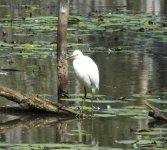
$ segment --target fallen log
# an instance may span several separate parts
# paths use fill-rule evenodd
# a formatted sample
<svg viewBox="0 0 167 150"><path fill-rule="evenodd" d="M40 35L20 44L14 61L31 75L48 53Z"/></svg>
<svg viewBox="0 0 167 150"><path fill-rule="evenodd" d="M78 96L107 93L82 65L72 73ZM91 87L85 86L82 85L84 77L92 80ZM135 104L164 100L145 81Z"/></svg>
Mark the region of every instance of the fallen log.
<svg viewBox="0 0 167 150"><path fill-rule="evenodd" d="M86 115L82 113L77 112L70 108L65 106L64 105L59 103L55 103L46 99L44 100L43 100L38 97L33 95L27 96L23 95L20 93L16 91L6 87L0 87L0 96L7 98L7 99L12 101L18 104L19 104L20 108L17 108L17 110L28 111L33 112L31 111L39 112L43 112L59 114L63 114L68 115L73 117L84 118L86 117ZM0 110L4 110L3 111L9 107L1 107ZM13 108L16 109L16 107ZM10 108L11 110L11 107Z"/></svg>
<svg viewBox="0 0 167 150"><path fill-rule="evenodd" d="M144 103L147 107L148 108L152 111L149 111L149 116L154 118L155 120L162 121L167 121L167 116L166 116L162 113L161 113L159 109L146 101Z"/></svg>

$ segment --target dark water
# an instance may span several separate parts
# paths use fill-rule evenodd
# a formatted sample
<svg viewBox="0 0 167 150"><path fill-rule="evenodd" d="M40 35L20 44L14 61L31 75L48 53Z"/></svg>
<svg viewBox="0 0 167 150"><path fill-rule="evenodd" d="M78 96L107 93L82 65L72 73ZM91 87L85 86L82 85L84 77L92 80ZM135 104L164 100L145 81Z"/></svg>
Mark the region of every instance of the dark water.
<svg viewBox="0 0 167 150"><path fill-rule="evenodd" d="M121 33L118 35L113 34L106 35L98 34L85 37L84 42L91 45L87 48L102 47L107 50L103 53L101 52L93 53L91 56L98 65L100 74L100 87L99 94L111 96L115 99L122 97L131 98L134 93L140 93L145 94L150 90L166 85L167 79L167 58L156 53L145 53L144 49L152 49L156 52L159 50L164 51L167 47L166 43L157 40L152 38L148 38L149 40L142 39L142 35L130 35ZM116 140L125 139L138 139L141 137L132 134L131 130L147 129L149 120L147 119L140 119L136 120L128 117L119 117L99 118L84 120L70 120L63 121L62 118L58 118L28 115L27 116L21 115L17 116L0 114L0 122L2 127L8 125L9 128L0 130L0 142L7 143L60 143L82 143L95 146L101 146L127 148L125 145L120 145L115 143ZM56 59L54 55L46 58L34 57L25 57L12 55L10 56L0 58L0 69L13 68L17 69L17 71L9 71L1 70L0 79L0 85L12 88L26 94L36 94L48 97L56 101L57 95ZM114 12L119 11L132 13L137 12L149 13L153 15L162 16L166 16L167 5L165 0L95 0L90 0L86 1L82 0L72 0L70 7L70 14L87 16L91 13L96 11L101 12ZM13 1L9 0L0 0L0 16L4 17L10 14L12 18L35 16L50 16L57 15L57 2L50 0L43 1L33 0L28 1L18 0ZM35 41L42 41L46 40L52 42L56 39L55 33L50 33L32 38L22 38L13 35L13 31L9 29L10 35L4 38L2 31L4 27L0 27L0 40L3 41L10 42L15 41L19 43L31 43ZM115 46L132 41L135 36L141 37L140 42L132 46L137 49L137 53L122 53L119 54L107 52ZM69 80L69 91L71 94L82 91L78 85L72 70L72 63L69 59L70 82ZM154 92L153 95L166 98L166 89L164 88ZM2 98L1 98L1 104L14 104ZM139 100L139 101L131 102L131 105L141 105L143 101ZM69 134L73 130L78 130L79 134L74 136ZM29 5L40 8L33 11L29 11ZM116 43L113 39L118 36L120 40ZM89 134L83 135L82 130ZM116 107L120 107L118 103Z"/></svg>

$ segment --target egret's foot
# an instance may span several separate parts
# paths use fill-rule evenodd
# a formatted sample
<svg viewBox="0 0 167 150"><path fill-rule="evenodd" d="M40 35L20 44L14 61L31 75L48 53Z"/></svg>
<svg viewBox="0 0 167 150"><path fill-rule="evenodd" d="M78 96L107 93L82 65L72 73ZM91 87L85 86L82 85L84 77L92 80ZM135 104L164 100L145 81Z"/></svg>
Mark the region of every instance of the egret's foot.
<svg viewBox="0 0 167 150"><path fill-rule="evenodd" d="M79 106L74 109L74 110L79 112L82 113L82 111L80 107Z"/></svg>
<svg viewBox="0 0 167 150"><path fill-rule="evenodd" d="M93 106L92 105L92 110L100 111L98 110L102 109L98 106L97 107Z"/></svg>
<svg viewBox="0 0 167 150"><path fill-rule="evenodd" d="M69 98L71 97L67 94L69 93L62 92L64 93L61 93L61 95L58 95L62 98Z"/></svg>
<svg viewBox="0 0 167 150"><path fill-rule="evenodd" d="M92 96L94 97L91 97L92 108L92 112L93 110L98 111L101 109L99 106L93 106L93 102L94 100L98 100L98 97Z"/></svg>

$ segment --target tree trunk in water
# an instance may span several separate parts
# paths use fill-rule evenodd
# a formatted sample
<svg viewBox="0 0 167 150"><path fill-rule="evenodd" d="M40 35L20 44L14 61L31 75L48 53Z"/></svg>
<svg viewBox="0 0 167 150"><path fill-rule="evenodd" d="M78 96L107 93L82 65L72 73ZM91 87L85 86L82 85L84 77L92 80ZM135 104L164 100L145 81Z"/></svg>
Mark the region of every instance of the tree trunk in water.
<svg viewBox="0 0 167 150"><path fill-rule="evenodd" d="M58 24L57 41L57 60L58 68L57 66L58 76L58 98L60 98L67 95L68 93L68 66L66 57L67 51L67 28L68 22L69 4L69 0L59 0L59 9Z"/></svg>

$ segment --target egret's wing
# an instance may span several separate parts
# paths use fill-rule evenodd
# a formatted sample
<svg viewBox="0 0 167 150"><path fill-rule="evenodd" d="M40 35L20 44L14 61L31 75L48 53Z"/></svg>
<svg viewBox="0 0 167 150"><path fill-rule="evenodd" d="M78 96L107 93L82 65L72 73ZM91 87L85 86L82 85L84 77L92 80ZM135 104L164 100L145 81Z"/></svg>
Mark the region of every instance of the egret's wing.
<svg viewBox="0 0 167 150"><path fill-rule="evenodd" d="M80 81L81 82L85 85L89 87L93 86L94 88L99 89L99 72L97 66L93 60L87 56L84 56L74 60L73 63L73 67L75 72L77 76Z"/></svg>
<svg viewBox="0 0 167 150"><path fill-rule="evenodd" d="M89 80L87 72L86 65L84 59L79 58L73 61L73 67L76 74L76 75L80 81L84 83L85 82L88 80Z"/></svg>
<svg viewBox="0 0 167 150"><path fill-rule="evenodd" d="M86 63L86 68L85 69L87 70L90 81L92 86L98 89L99 89L99 71L97 66L93 60L87 56L84 56L85 59L84 60L86 61L85 65Z"/></svg>

